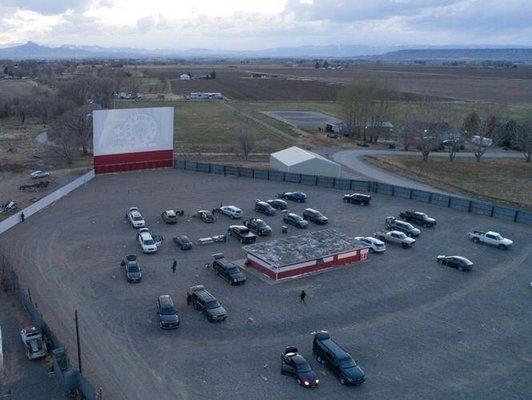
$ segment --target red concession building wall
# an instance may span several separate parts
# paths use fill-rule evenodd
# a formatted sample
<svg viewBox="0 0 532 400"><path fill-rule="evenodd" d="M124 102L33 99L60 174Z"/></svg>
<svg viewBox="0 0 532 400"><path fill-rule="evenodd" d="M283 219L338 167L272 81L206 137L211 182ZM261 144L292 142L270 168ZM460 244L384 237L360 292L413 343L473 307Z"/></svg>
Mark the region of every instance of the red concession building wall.
<svg viewBox="0 0 532 400"><path fill-rule="evenodd" d="M156 107L152 108L142 108L107 110L98 110L93 112L94 167L96 173L108 173L141 169L171 167L173 163L173 125L174 111L173 107Z"/></svg>
<svg viewBox="0 0 532 400"><path fill-rule="evenodd" d="M332 255L318 259L310 260L300 263L289 265L285 265L279 266L271 265L250 253L247 254L246 264L274 280L279 280L303 275L318 271L366 260L369 250L368 248L363 248Z"/></svg>

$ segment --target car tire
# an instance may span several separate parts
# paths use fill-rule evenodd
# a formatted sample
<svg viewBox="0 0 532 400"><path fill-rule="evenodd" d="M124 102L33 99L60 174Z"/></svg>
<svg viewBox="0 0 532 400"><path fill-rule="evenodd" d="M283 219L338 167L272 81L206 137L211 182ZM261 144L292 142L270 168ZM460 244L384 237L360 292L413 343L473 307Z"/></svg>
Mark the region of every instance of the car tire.
<svg viewBox="0 0 532 400"><path fill-rule="evenodd" d="M474 237L473 240L474 243L479 243L480 240L478 239L480 238Z"/></svg>
<svg viewBox="0 0 532 400"><path fill-rule="evenodd" d="M340 378L340 382L342 385L346 385L347 382L346 382L345 378Z"/></svg>
<svg viewBox="0 0 532 400"><path fill-rule="evenodd" d="M498 248L502 250L507 250L507 246L503 245L505 244L500 244L499 243Z"/></svg>
<svg viewBox="0 0 532 400"><path fill-rule="evenodd" d="M404 249L408 248L408 245L404 243L403 242L402 246Z"/></svg>
<svg viewBox="0 0 532 400"><path fill-rule="evenodd" d="M372 249L370 246L369 251L370 253L374 253L373 247Z"/></svg>

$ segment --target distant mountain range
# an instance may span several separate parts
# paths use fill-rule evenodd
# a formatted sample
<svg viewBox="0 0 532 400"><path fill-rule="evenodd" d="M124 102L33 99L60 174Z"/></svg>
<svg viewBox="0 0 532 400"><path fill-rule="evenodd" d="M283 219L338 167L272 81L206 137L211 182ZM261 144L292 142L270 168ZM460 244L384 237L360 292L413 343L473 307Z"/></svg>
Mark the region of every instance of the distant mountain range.
<svg viewBox="0 0 532 400"><path fill-rule="evenodd" d="M172 50L155 49L153 50L117 47L108 48L96 46L87 46L65 45L57 47L49 47L29 41L24 44L10 47L0 48L0 59L52 59L123 58L356 58L372 60L397 61L438 59L436 60L497 60L520 61L532 61L532 48L518 46L510 48L499 46L486 46L473 48L450 46L431 47L427 46L391 46L339 45L317 46L281 47L252 51L229 51L204 49Z"/></svg>

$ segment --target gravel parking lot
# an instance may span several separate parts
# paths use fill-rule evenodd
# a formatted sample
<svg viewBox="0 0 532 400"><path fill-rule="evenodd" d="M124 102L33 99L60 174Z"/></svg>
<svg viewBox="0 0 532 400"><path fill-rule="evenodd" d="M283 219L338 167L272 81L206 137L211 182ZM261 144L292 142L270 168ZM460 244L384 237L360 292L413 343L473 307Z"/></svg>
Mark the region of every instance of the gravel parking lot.
<svg viewBox="0 0 532 400"><path fill-rule="evenodd" d="M79 310L84 374L103 389L104 399L273 399L343 399L355 397L362 399L526 399L532 394L532 298L530 289L532 257L532 227L459 212L394 197L376 195L369 207L343 204L340 191L292 184L169 170L158 170L101 176L16 227L0 238L1 249L16 267L22 282L31 288L32 296L58 337L68 347L71 360L76 364L73 312ZM318 208L330 218L329 227L354 236L367 235L384 228L384 217L415 206L439 220L436 229L424 229L413 250L389 246L385 254L371 255L368 261L315 275L272 284L250 272L245 286L232 287L203 266L215 252L223 251L230 260L243 259L240 243L233 239L224 244L213 244L183 252L173 245L171 238L181 232L194 238L224 233L232 220L221 215L213 225L185 215L175 226L160 223L160 213L167 208L184 209L187 215L199 209L233 204L243 208L245 216L253 216L254 199L271 199L278 191L305 190L309 199L306 205L291 203L292 210L300 212L306 207ZM355 357L366 372L367 381L360 387L345 387L315 360L311 352L311 332L324 328ZM135 231L123 218L129 206L139 206L151 230L167 239L156 255L139 255L144 280L139 284L128 284L119 263L124 254L140 253L135 241ZM320 388L309 391L299 387L293 379L280 375L280 354L286 345L296 345L321 377ZM222 302L230 315L224 323L212 324L186 304L186 289L201 282ZM160 293L172 295L182 322L177 331L161 331L154 303ZM514 240L514 246L509 252L472 243L464 236L470 229L493 229ZM436 264L435 255L453 253L469 257L477 267L469 274ZM273 227L273 238L281 237L281 216L261 217ZM307 304L300 304L298 296L302 288L308 293ZM177 273L171 273L172 259L177 259ZM301 233L291 226L289 235ZM312 224L310 230L322 229Z"/></svg>

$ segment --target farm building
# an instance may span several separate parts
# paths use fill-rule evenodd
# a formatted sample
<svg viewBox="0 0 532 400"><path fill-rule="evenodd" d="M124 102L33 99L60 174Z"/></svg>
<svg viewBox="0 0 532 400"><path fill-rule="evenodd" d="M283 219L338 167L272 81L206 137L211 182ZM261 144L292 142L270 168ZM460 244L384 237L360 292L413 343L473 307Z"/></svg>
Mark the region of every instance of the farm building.
<svg viewBox="0 0 532 400"><path fill-rule="evenodd" d="M277 170L286 172L334 177L340 177L341 173L341 166L337 163L330 160L318 154L294 146L274 153L270 154L270 166Z"/></svg>
<svg viewBox="0 0 532 400"><path fill-rule="evenodd" d="M341 233L333 229L328 229L308 233L301 235L263 242L242 247L247 252L246 265L257 270L272 279L279 280L303 275L318 271L366 260L369 252L368 246L354 238Z"/></svg>
<svg viewBox="0 0 532 400"><path fill-rule="evenodd" d="M181 74L180 76L180 80L183 81L187 81L191 80L191 76L188 74Z"/></svg>

